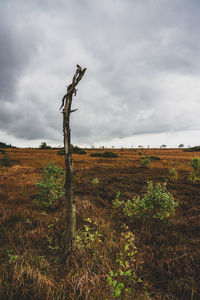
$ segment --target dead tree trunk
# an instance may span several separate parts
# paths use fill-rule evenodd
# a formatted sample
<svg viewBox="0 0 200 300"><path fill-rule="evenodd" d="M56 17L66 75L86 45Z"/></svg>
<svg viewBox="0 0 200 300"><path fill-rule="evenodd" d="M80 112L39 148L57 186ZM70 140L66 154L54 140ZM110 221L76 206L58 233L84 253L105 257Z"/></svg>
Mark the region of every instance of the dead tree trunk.
<svg viewBox="0 0 200 300"><path fill-rule="evenodd" d="M66 246L65 253L67 257L71 253L73 244L73 240L75 235L76 219L76 204L73 198L73 189L72 185L73 175L73 165L71 149L71 137L70 120L70 116L72 112L77 110L71 110L73 95L76 96L77 91L76 87L78 83L84 75L86 68L82 69L78 64L77 66L76 72L73 78L72 82L67 88L67 92L64 96L62 100L62 104L60 110L63 106L63 130L64 138L65 160L66 171L65 188L65 192L66 214Z"/></svg>

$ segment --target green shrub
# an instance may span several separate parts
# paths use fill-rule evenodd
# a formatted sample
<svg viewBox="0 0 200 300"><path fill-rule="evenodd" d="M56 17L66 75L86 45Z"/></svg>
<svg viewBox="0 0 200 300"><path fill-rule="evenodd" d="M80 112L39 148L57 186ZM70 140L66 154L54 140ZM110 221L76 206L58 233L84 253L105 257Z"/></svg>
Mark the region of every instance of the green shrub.
<svg viewBox="0 0 200 300"><path fill-rule="evenodd" d="M107 151L103 153L103 157L108 158L116 158L119 156L115 153L110 151Z"/></svg>
<svg viewBox="0 0 200 300"><path fill-rule="evenodd" d="M172 167L170 168L169 169L168 176L170 180L174 181L178 179L178 173L176 169L177 168Z"/></svg>
<svg viewBox="0 0 200 300"><path fill-rule="evenodd" d="M195 157L191 159L191 165L193 169L191 175L189 176L189 180L193 182L198 181L200 180L200 157Z"/></svg>
<svg viewBox="0 0 200 300"><path fill-rule="evenodd" d="M79 230L76 231L75 238L75 245L80 249L85 249L83 248L91 249L91 251L94 247L94 245L98 245L98 244L102 243L102 236L97 230L95 227L96 227L97 223L92 221L90 218L84 219L85 222L84 229L83 231Z"/></svg>
<svg viewBox="0 0 200 300"><path fill-rule="evenodd" d="M194 171L198 172L199 175L200 173L200 157L195 157L191 159L191 165Z"/></svg>
<svg viewBox="0 0 200 300"><path fill-rule="evenodd" d="M93 153L89 155L92 157L102 157L103 155L103 153L97 152L98 153Z"/></svg>
<svg viewBox="0 0 200 300"><path fill-rule="evenodd" d="M200 150L200 146L193 146L195 147L191 147L189 148L183 149L183 151L188 152L199 152Z"/></svg>
<svg viewBox="0 0 200 300"><path fill-rule="evenodd" d="M80 150L75 153L77 154L81 154L82 155L88 153L84 150Z"/></svg>
<svg viewBox="0 0 200 300"><path fill-rule="evenodd" d="M112 158L116 158L119 156L115 153L110 151L105 151L107 152L101 153L102 152L93 153L89 156L93 157L97 157Z"/></svg>
<svg viewBox="0 0 200 300"><path fill-rule="evenodd" d="M97 176L95 179L94 177L91 181L92 184L94 185L98 185L100 182L99 178Z"/></svg>
<svg viewBox="0 0 200 300"><path fill-rule="evenodd" d="M40 202L39 204L43 206L50 207L60 198L64 195L64 170L61 168L55 165L56 164L52 161L51 161L43 168L43 172L41 176L41 180L35 184L39 187L39 198Z"/></svg>
<svg viewBox="0 0 200 300"><path fill-rule="evenodd" d="M161 219L165 219L173 216L175 212L175 208L179 203L175 202L173 196L168 192L166 187L166 183L162 184L158 183L154 185L150 180L147 184L146 192L143 197L138 196L133 198L132 200L125 201L120 199L120 193L118 192L116 197L113 203L114 208L122 210L125 215L129 217L134 217L134 216L145 219L146 218L150 219L154 218Z"/></svg>
<svg viewBox="0 0 200 300"><path fill-rule="evenodd" d="M182 150L185 152L192 152L194 151L190 148L186 148Z"/></svg>
<svg viewBox="0 0 200 300"><path fill-rule="evenodd" d="M71 152L75 154L86 154L86 151L82 149L77 146L75 146L71 145ZM61 147L57 153L59 155L65 155L65 150L63 146L62 149Z"/></svg>
<svg viewBox="0 0 200 300"><path fill-rule="evenodd" d="M140 164L142 167L147 167L145 168L149 167L150 161L151 160L147 157L143 158L142 157Z"/></svg>
<svg viewBox="0 0 200 300"><path fill-rule="evenodd" d="M142 152L138 152L138 155L141 156L142 154Z"/></svg>
<svg viewBox="0 0 200 300"><path fill-rule="evenodd" d="M135 245L135 238L133 232L129 231L128 227L125 227L126 231L121 233L121 247L120 251L116 255L116 260L113 269L109 273L107 277L107 281L109 285L112 289L112 298L129 299L130 295L134 293L137 284L143 281L137 276L136 271L136 261L137 249Z"/></svg>

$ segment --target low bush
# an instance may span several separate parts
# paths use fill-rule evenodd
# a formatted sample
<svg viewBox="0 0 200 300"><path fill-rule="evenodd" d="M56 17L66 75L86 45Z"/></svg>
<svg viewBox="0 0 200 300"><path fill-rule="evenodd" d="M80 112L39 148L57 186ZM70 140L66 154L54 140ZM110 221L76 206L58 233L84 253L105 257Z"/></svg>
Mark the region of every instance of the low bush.
<svg viewBox="0 0 200 300"><path fill-rule="evenodd" d="M196 152L200 151L200 146L196 146L189 148L192 149L193 153L194 152L198 151Z"/></svg>
<svg viewBox="0 0 200 300"><path fill-rule="evenodd" d="M116 257L115 268L111 270L107 277L107 281L109 285L112 289L112 297L115 298L125 299L129 299L130 295L135 294L135 288L137 284L142 282L141 278L138 277L136 273L136 264L137 248L135 245L135 239L134 235L126 225L125 228L125 232L122 232L121 236L121 240L122 248L120 252L116 253Z"/></svg>
<svg viewBox="0 0 200 300"><path fill-rule="evenodd" d="M76 154L80 154L83 155L87 153L85 150L78 150L80 151L76 152Z"/></svg>
<svg viewBox="0 0 200 300"><path fill-rule="evenodd" d="M98 177L96 177L92 179L91 182L93 185L97 185L101 182L100 181Z"/></svg>
<svg viewBox="0 0 200 300"><path fill-rule="evenodd" d="M195 182L200 180L200 157L195 157L191 159L191 165L193 169L191 175L190 173L189 179L190 181Z"/></svg>
<svg viewBox="0 0 200 300"><path fill-rule="evenodd" d="M116 158L119 156L115 153L110 151L107 151L103 153L103 157L108 158Z"/></svg>
<svg viewBox="0 0 200 300"><path fill-rule="evenodd" d="M140 165L143 167L147 167L145 168L149 167L150 163L150 159L147 157L143 158L142 158L140 162Z"/></svg>
<svg viewBox="0 0 200 300"><path fill-rule="evenodd" d="M41 176L41 180L35 184L39 187L39 202L36 203L42 206L49 207L50 207L60 198L64 195L64 170L61 168L55 165L56 164L52 161L51 161L43 168L43 172Z"/></svg>
<svg viewBox="0 0 200 300"><path fill-rule="evenodd" d="M166 183L162 184L157 182L154 186L150 180L147 184L146 192L143 197L139 196L135 197L131 200L123 201L125 200L120 200L120 193L118 192L113 204L114 209L118 209L122 210L125 215L129 217L138 217L144 219L160 219L160 220L168 218L174 216L175 212L175 207L177 207L178 203L174 201L173 197L166 187Z"/></svg>
<svg viewBox="0 0 200 300"><path fill-rule="evenodd" d="M85 248L92 249L95 243L96 245L102 243L102 235L98 232L97 228L95 228L97 224L95 223L97 222L91 222L93 221L89 218L85 219L84 218L85 223L84 228L84 230L78 230L76 231L75 240L75 245L79 248Z"/></svg>
<svg viewBox="0 0 200 300"><path fill-rule="evenodd" d="M86 151L82 149L77 146L75 146L71 145L71 152L74 154L86 154ZM61 147L57 153L59 155L65 155L65 150L63 146L62 149Z"/></svg>
<svg viewBox="0 0 200 300"><path fill-rule="evenodd" d="M200 146L193 146L195 147L191 147L189 148L183 149L183 151L188 152L199 152L200 150Z"/></svg>
<svg viewBox="0 0 200 300"><path fill-rule="evenodd" d="M189 148L187 148L182 150L185 152L193 152L193 150Z"/></svg>
<svg viewBox="0 0 200 300"><path fill-rule="evenodd" d="M92 157L102 157L103 155L103 153L97 152L98 153L93 153L89 155Z"/></svg>
<svg viewBox="0 0 200 300"><path fill-rule="evenodd" d="M168 176L171 181L174 181L178 179L178 173L176 169L177 168L172 167L170 168L169 169Z"/></svg>
<svg viewBox="0 0 200 300"><path fill-rule="evenodd" d="M101 153L102 152L93 153L89 156L93 157L97 157L112 158L116 158L119 156L115 153L110 151L105 151L107 152Z"/></svg>

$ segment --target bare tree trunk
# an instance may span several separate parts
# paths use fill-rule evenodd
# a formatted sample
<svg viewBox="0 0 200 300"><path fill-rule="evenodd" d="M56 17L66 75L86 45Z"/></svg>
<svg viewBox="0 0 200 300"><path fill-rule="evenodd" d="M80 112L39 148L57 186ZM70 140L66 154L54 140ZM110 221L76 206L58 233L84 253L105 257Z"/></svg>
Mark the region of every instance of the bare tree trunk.
<svg viewBox="0 0 200 300"><path fill-rule="evenodd" d="M78 83L82 78L87 68L82 69L78 64L77 66L76 72L73 78L72 83L68 86L67 91L62 100L62 104L60 110L63 106L63 130L64 138L65 160L66 169L65 190L66 216L66 247L65 252L66 256L70 254L72 250L74 235L75 237L76 219L76 204L73 198L73 189L72 185L73 177L73 163L71 149L71 137L70 120L70 116L72 112L77 110L71 110L72 100L74 94L76 96L77 91L76 87Z"/></svg>

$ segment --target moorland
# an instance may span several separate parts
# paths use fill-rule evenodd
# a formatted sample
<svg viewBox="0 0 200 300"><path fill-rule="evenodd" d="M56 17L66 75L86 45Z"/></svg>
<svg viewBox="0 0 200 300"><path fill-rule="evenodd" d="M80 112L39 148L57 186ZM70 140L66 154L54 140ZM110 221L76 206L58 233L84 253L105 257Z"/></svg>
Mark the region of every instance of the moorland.
<svg viewBox="0 0 200 300"><path fill-rule="evenodd" d="M77 239L72 253L66 260L63 256L65 225L65 205L62 197L51 207L44 207L37 204L39 190L35 182L39 182L45 165L52 161L57 165L64 168L64 156L57 154L58 150L26 149L5 149L12 162L11 166L0 166L0 299L4 300L11 299L102 299L184 299L195 300L200 299L200 212L200 181L191 182L188 178L192 170L189 160L199 153L186 152L181 149L111 149L119 156L115 158L93 157L89 156L95 152L104 152L100 149L85 149L87 154L73 154L74 170L74 195L77 205ZM178 203L174 216L167 220L151 219L146 220L135 217L128 217L119 210L113 209L113 202L120 191L120 199L126 201L138 195L144 195L148 181L166 183L167 189ZM141 166L141 159L147 156L154 157L147 166ZM175 168L177 172L175 178L169 176L169 168ZM0 152L0 159L6 154Z"/></svg>

